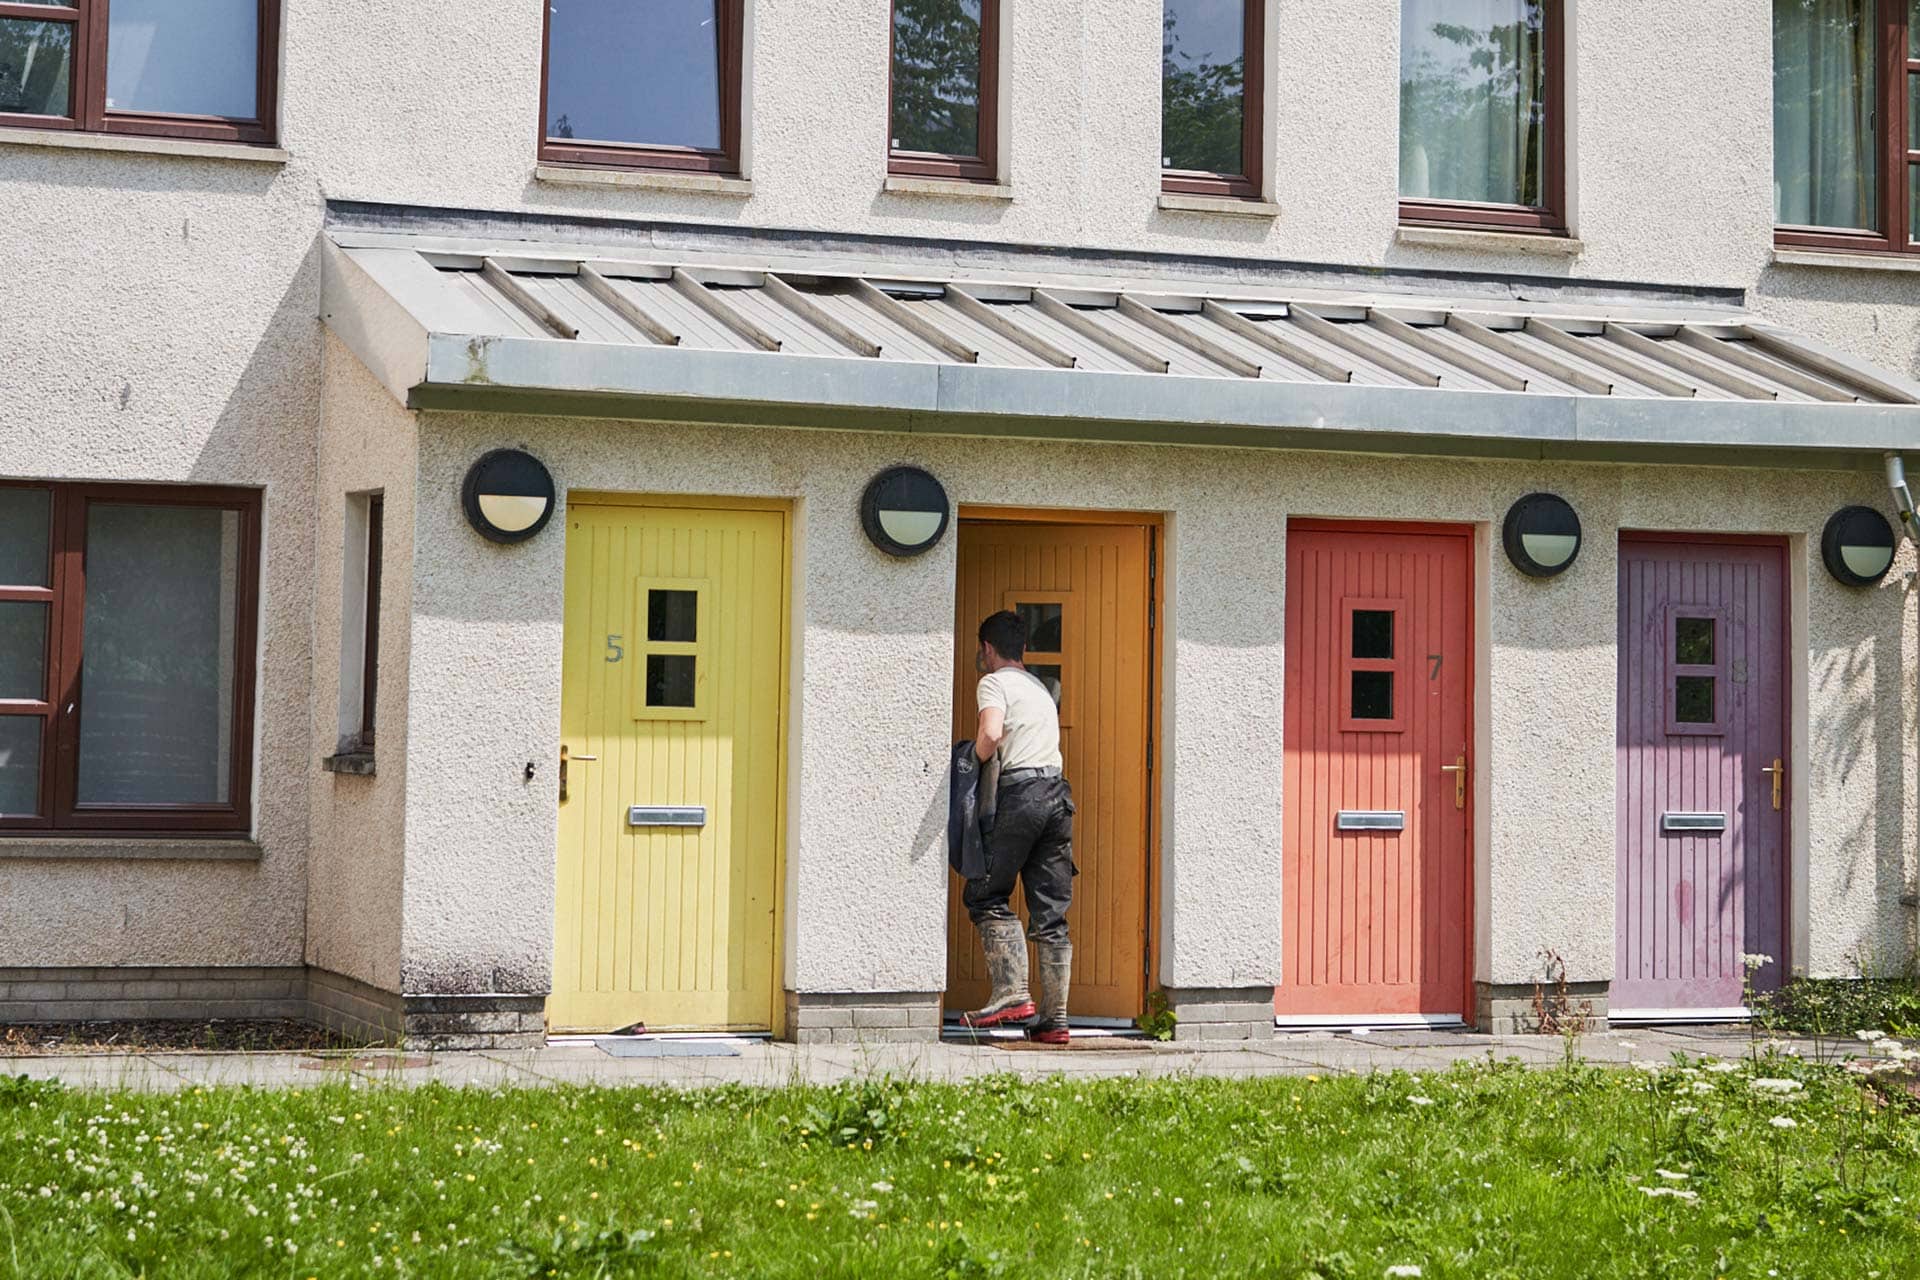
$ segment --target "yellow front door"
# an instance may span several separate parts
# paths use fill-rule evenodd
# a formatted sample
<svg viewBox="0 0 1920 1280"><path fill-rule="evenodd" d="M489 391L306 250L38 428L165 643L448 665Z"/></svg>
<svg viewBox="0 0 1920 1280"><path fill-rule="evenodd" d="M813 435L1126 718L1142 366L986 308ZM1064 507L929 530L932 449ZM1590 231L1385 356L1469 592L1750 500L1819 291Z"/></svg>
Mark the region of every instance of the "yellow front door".
<svg viewBox="0 0 1920 1280"><path fill-rule="evenodd" d="M556 957L548 1023L556 1029L768 1028L774 1026L780 869L787 558L787 515L779 510L587 501L570 504L567 520L562 732L564 758L557 874Z"/></svg>

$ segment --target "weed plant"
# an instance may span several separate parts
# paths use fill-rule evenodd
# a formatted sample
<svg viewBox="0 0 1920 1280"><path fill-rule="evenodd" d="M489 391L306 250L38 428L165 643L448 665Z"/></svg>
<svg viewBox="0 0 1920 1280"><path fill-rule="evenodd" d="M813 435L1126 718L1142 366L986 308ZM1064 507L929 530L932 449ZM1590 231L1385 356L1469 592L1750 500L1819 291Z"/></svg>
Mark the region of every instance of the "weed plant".
<svg viewBox="0 0 1920 1280"><path fill-rule="evenodd" d="M1430 1075L1145 1080L994 1077L956 1085L867 1080L837 1087L495 1090L330 1083L304 1090L196 1089L173 1095L70 1090L22 1079L0 1083L0 1280L78 1277L1025 1277L1387 1277L1913 1276L1920 1265L1920 1124L1905 1088L1790 1058L1766 1057L1621 1070L1574 1064L1541 1072L1489 1061Z"/></svg>

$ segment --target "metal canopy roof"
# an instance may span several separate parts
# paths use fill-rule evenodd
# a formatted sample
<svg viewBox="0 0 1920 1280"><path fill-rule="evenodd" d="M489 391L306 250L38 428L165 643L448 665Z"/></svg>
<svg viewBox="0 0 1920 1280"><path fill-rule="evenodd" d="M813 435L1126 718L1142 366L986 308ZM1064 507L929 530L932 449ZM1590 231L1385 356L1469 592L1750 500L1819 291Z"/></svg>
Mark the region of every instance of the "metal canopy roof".
<svg viewBox="0 0 1920 1280"><path fill-rule="evenodd" d="M1093 438L1380 448L1449 440L1448 452L1539 452L1584 444L1606 451L1725 446L1858 451L1920 442L1920 386L1734 311L1621 301L1542 305L1303 290L1244 292L1177 281L1111 282L1070 275L968 279L932 277L894 263L651 261L605 253L335 232L327 248L326 319L402 402L415 406Z"/></svg>

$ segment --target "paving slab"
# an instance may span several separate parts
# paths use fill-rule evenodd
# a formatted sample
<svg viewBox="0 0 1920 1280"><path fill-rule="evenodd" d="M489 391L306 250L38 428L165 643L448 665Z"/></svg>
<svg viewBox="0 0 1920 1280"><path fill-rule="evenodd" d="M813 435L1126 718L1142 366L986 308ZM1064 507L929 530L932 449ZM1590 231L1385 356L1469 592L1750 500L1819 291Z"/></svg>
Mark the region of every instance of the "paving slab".
<svg viewBox="0 0 1920 1280"><path fill-rule="evenodd" d="M145 1092L174 1092L193 1083L188 1077L168 1071L144 1056L135 1054L106 1056L90 1054L82 1056L21 1057L0 1060L0 1077L24 1076L31 1080L55 1080L70 1088L92 1090L114 1090L127 1089Z"/></svg>
<svg viewBox="0 0 1920 1280"><path fill-rule="evenodd" d="M1567 1046L1557 1037L1397 1030L1362 1036L1328 1030L1284 1032L1248 1041L1153 1042L1142 1039L1087 1040L1075 1049L1009 1048L966 1041L805 1045L763 1041L743 1043L736 1057L613 1057L591 1042L558 1044L538 1049L416 1053L381 1051L326 1053L141 1053L0 1059L0 1074L60 1080L76 1087L164 1091L191 1086L321 1087L344 1082L356 1088L411 1087L427 1082L489 1088L585 1084L696 1088L730 1084L772 1088L796 1083L827 1084L884 1077L951 1083L1004 1073L1030 1079L1059 1074L1073 1079L1290 1076L1440 1071L1462 1061L1517 1060L1539 1069L1561 1063ZM1676 1051L1692 1056L1744 1057L1753 1043L1742 1027L1625 1028L1580 1036L1574 1047L1579 1058L1597 1064L1667 1063ZM1858 1054L1852 1042L1796 1042L1791 1046L1806 1057Z"/></svg>

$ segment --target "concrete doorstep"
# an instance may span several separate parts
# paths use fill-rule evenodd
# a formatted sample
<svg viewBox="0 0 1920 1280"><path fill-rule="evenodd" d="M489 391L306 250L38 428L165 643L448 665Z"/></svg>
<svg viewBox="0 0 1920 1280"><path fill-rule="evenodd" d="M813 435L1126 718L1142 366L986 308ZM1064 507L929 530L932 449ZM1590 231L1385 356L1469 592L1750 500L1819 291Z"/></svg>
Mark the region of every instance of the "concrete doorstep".
<svg viewBox="0 0 1920 1280"><path fill-rule="evenodd" d="M1278 1032L1264 1040L1157 1042L1134 1036L1088 1035L1065 1050L998 1038L911 1043L883 1040L804 1045L748 1038L728 1042L729 1054L618 1056L590 1038L574 1037L541 1048L427 1052L380 1049L316 1053L206 1053L154 1051L78 1056L25 1056L0 1059L0 1075L57 1080L74 1088L165 1092L194 1087L308 1088L345 1082L357 1088L428 1083L495 1088L574 1084L671 1086L829 1084L881 1075L935 1082L959 1082L996 1074L1108 1077L1250 1077L1439 1071L1463 1061L1515 1060L1535 1069L1561 1064L1567 1048L1557 1037L1395 1030L1371 1032ZM1746 1055L1753 1044L1745 1028L1628 1028L1588 1035L1574 1043L1577 1057L1596 1064L1668 1063L1674 1053L1733 1058ZM1859 1045L1791 1041L1781 1047L1806 1058L1852 1056Z"/></svg>

